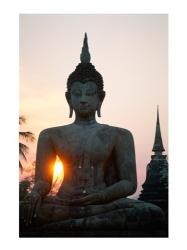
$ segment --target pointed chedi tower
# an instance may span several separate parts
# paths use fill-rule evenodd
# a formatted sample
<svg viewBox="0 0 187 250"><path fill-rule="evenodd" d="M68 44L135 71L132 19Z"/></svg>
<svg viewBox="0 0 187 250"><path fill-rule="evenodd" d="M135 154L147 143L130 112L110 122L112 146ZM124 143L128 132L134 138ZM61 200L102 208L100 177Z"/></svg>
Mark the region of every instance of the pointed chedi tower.
<svg viewBox="0 0 187 250"><path fill-rule="evenodd" d="M156 127L155 138L153 147L152 151L155 152L155 155L162 155L162 152L166 150L164 149L162 140L160 126L159 118L159 114L158 105L157 107L157 118Z"/></svg>
<svg viewBox="0 0 187 250"><path fill-rule="evenodd" d="M155 204L162 208L166 215L167 215L168 207L168 166L167 155L163 155L163 151L165 151L162 140L160 125L159 116L159 111L157 106L157 116L156 127L155 138L153 147L152 151L155 153L151 156L151 160L150 162L147 166L146 175L146 179L143 185L142 186L142 190L140 195L138 199L141 200Z"/></svg>

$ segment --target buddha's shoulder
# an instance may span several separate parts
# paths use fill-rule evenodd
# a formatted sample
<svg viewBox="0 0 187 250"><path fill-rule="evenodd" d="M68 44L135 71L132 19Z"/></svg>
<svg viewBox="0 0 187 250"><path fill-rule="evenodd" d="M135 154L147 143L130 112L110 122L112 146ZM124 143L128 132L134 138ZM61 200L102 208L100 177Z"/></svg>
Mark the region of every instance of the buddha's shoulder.
<svg viewBox="0 0 187 250"><path fill-rule="evenodd" d="M69 124L67 125L55 127L47 128L41 131L40 136L43 137L53 137L57 136L66 137L77 132L77 131L73 124ZM132 136L131 132L127 129L119 127L112 126L105 124L97 124L98 131L97 132L100 136L100 134L104 136L105 135L111 137L132 137Z"/></svg>
<svg viewBox="0 0 187 250"><path fill-rule="evenodd" d="M104 126L105 130L105 132L106 130L109 134L114 135L118 137L133 137L133 136L130 130L129 130L125 128L118 127L107 125Z"/></svg>
<svg viewBox="0 0 187 250"><path fill-rule="evenodd" d="M66 125L54 127L47 128L43 130L40 132L40 136L53 136L57 135L57 136L61 135L66 134L72 129L72 124L67 124L69 125Z"/></svg>

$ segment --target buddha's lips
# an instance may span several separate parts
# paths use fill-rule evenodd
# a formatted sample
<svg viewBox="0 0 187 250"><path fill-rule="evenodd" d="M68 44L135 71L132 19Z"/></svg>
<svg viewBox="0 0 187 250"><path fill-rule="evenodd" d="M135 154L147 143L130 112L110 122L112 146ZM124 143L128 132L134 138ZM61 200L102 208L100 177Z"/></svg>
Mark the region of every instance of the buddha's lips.
<svg viewBox="0 0 187 250"><path fill-rule="evenodd" d="M82 110L88 109L89 107L89 105L85 104L87 105L79 105L79 109Z"/></svg>

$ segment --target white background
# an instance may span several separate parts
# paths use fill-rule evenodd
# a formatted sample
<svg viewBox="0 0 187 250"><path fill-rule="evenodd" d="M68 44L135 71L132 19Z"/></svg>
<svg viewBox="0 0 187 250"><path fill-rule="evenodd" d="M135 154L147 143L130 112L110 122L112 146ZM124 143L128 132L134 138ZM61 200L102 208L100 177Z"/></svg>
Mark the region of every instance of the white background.
<svg viewBox="0 0 187 250"><path fill-rule="evenodd" d="M163 249L170 248L186 249L186 192L187 183L186 176L186 126L186 105L187 94L186 87L187 83L186 74L187 43L186 30L186 12L185 1L158 0L154 1L150 0L144 1L137 0L121 1L117 0L113 1L102 0L86 1L70 0L68 1L56 0L51 1L47 0L41 1L37 0L27 1L7 1L2 2L0 8L1 12L0 17L0 57L1 69L0 73L1 95L1 132L1 175L0 232L0 249L45 249L80 249L103 249L101 248L113 249L118 247L128 249ZM18 136L19 84L18 86L19 78L19 13L110 13L143 13L169 13L169 145L170 193L170 235L169 239L96 239L66 239L62 238L58 239L19 239L18 218Z"/></svg>

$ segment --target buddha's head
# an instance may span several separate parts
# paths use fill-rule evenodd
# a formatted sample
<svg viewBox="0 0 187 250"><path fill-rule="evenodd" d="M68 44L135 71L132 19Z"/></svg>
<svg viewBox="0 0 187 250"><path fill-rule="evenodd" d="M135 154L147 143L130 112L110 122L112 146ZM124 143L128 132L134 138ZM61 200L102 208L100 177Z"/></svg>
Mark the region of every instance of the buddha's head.
<svg viewBox="0 0 187 250"><path fill-rule="evenodd" d="M77 115L84 117L88 117L91 115L95 114L96 110L99 117L101 116L100 112L101 106L105 96L105 93L103 89L103 79L101 75L90 62L90 55L87 42L87 36L85 32L84 44L83 45L82 52L80 57L81 61L77 66L75 70L69 75L67 82L67 87L66 98L70 108L70 116L71 118L74 110Z"/></svg>

